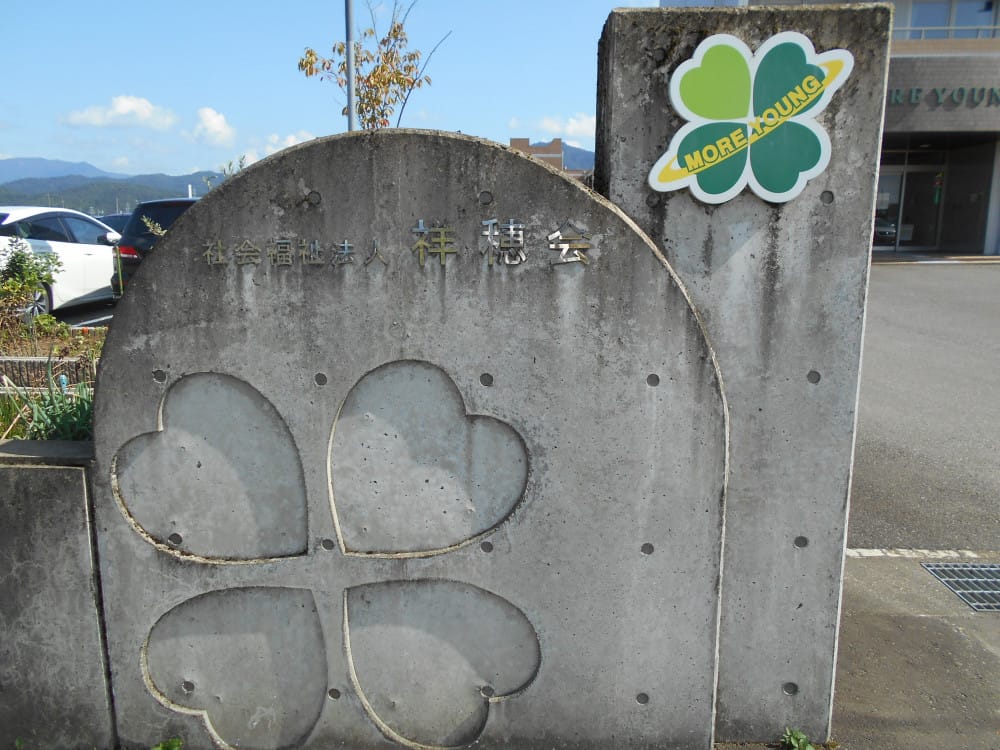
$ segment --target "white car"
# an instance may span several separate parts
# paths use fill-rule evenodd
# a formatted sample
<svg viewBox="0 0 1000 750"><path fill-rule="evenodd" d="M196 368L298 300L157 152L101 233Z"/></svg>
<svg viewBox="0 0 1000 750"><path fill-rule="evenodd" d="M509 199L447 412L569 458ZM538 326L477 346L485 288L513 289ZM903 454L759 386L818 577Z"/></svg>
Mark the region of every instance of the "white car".
<svg viewBox="0 0 1000 750"><path fill-rule="evenodd" d="M103 300L113 301L110 279L114 269L114 246L120 239L119 233L97 220L81 212L60 208L16 206L0 206L0 267L4 263L14 243L19 239L27 242L35 254L53 253L62 264L54 275L53 283L37 290L33 300L26 313L32 316L47 313L58 308Z"/></svg>

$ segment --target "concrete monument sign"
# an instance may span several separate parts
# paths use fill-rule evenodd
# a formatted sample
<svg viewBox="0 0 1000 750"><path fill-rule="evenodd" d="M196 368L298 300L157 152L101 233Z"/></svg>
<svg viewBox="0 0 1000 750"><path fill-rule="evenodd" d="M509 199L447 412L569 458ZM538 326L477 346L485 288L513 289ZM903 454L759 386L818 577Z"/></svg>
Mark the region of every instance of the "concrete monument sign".
<svg viewBox="0 0 1000 750"><path fill-rule="evenodd" d="M728 418L714 354L682 286L654 245L615 207L536 161L476 139L427 132L391 131L327 138L285 151L235 176L185 213L131 283L108 339L98 378L94 490L118 741L133 746L180 734L189 747L443 748L447 747L708 748L712 738L720 572L727 465Z"/></svg>
<svg viewBox="0 0 1000 750"><path fill-rule="evenodd" d="M789 724L820 738L829 732L863 322L886 72L890 7L872 5L861 7L621 10L611 15L601 40L596 186L648 231L691 291L717 353L731 415L731 459L721 611L717 733L720 740L771 741Z"/></svg>

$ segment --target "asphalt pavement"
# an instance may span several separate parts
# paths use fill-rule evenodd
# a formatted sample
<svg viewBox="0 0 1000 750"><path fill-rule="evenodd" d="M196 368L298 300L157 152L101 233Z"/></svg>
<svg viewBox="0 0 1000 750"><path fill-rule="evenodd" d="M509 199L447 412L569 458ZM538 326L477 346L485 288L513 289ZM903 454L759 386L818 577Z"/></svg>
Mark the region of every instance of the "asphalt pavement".
<svg viewBox="0 0 1000 750"><path fill-rule="evenodd" d="M1000 750L1000 611L977 612L929 573L920 563L1000 564L1000 315L1000 264L981 264L982 259L953 263L932 262L873 264L870 282L862 370L854 477L849 526L832 734L843 750Z"/></svg>

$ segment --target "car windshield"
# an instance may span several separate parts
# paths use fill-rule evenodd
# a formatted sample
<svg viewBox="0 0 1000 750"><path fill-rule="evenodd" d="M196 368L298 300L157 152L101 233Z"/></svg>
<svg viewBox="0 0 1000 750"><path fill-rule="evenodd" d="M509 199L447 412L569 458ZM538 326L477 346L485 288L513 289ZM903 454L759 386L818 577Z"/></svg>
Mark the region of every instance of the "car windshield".
<svg viewBox="0 0 1000 750"><path fill-rule="evenodd" d="M139 206L130 221L125 234L140 237L154 237L160 234L161 229L164 233L190 205L188 202L178 204L152 204L144 206Z"/></svg>

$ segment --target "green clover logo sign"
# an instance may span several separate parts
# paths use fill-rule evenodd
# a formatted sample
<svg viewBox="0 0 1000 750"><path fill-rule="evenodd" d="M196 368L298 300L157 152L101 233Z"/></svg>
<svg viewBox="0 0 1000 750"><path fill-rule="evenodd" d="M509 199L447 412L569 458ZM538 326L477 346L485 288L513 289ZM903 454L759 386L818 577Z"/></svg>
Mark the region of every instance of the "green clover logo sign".
<svg viewBox="0 0 1000 750"><path fill-rule="evenodd" d="M748 185L755 194L770 202L787 202L798 195L809 180L823 172L829 162L831 149L828 133L814 120L853 69L853 56L842 48L817 54L810 40L798 32L783 32L771 37L753 54L744 42L724 33L707 38L697 47L693 58L679 65L670 82L670 101L675 110L688 121L673 137L668 151L654 165L647 180L653 189L664 192L689 187L695 198L716 205L732 199Z"/></svg>

